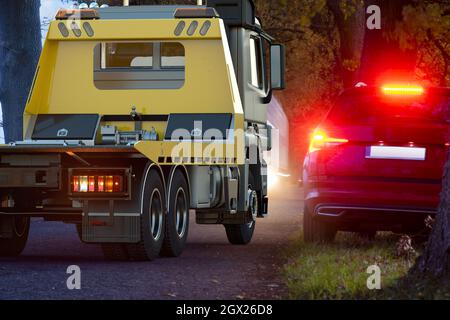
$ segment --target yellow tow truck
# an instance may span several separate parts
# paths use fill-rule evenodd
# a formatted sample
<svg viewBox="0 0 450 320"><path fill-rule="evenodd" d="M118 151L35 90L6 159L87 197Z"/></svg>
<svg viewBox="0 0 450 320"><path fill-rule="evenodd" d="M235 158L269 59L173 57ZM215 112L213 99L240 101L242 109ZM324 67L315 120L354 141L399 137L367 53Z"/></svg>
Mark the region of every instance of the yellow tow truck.
<svg viewBox="0 0 450 320"><path fill-rule="evenodd" d="M271 127L267 125L267 106L271 100L273 90L284 89L284 48L265 32L256 16L253 2L249 0L209 0L207 6L132 6L86 9L61 9L51 22L24 112L23 140L0 147L0 256L15 256L20 254L26 245L31 217L41 217L49 221L61 221L75 224L82 242L101 244L106 258L117 260L152 260L159 256L179 256L184 249L189 229L189 214L194 212L198 224L223 224L230 243L240 245L250 243L257 219L268 213L266 164L261 154L271 148Z"/></svg>

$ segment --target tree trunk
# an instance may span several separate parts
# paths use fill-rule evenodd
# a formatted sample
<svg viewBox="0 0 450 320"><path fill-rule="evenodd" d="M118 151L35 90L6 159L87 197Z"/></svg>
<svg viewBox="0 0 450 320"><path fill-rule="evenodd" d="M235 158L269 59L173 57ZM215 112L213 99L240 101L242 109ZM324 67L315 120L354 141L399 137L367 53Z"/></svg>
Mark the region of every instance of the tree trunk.
<svg viewBox="0 0 450 320"><path fill-rule="evenodd" d="M22 136L22 116L39 57L41 46L41 40L40 17L39 13L40 5L40 0L3 0L0 12L0 100L2 105L5 140L7 142L21 140Z"/></svg>
<svg viewBox="0 0 450 320"><path fill-rule="evenodd" d="M443 183L443 187L441 195L441 203L436 218L435 223L426 248L422 256L417 260L416 264L412 269L412 274L423 276L430 276L437 278L450 277L450 156L445 168Z"/></svg>
<svg viewBox="0 0 450 320"><path fill-rule="evenodd" d="M354 86L357 80L357 73L361 59L361 53L364 40L365 28L365 9L363 5L355 4L355 12L348 16L343 12L339 5L340 1L332 0L328 0L327 3L328 7L333 14L336 25L339 33L340 43L339 53L337 65L345 87L349 87Z"/></svg>
<svg viewBox="0 0 450 320"><path fill-rule="evenodd" d="M378 85L384 81L409 80L413 78L416 62L416 50L401 50L398 41L389 39L389 35L395 28L396 22L402 19L402 15L403 7L413 2L410 0L397 0L393 1L377 0L365 0L366 8L370 5L378 5L381 10L381 30L370 30L366 28L359 79L369 85ZM366 15L367 19L370 16Z"/></svg>

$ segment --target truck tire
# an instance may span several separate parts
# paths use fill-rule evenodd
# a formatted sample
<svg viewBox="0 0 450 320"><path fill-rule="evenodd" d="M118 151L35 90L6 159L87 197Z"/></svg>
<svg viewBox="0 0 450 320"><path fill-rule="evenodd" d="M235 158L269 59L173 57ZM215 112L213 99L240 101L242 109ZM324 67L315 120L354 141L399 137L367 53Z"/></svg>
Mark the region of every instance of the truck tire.
<svg viewBox="0 0 450 320"><path fill-rule="evenodd" d="M252 213L250 208L249 210L253 217L253 221L249 223L237 225L224 225L225 227L227 237L230 244L235 245L245 245L251 242L254 233L256 222L256 218L258 214L258 208L259 202L256 191L252 191L256 193L256 198L253 198L253 201L256 201L254 211L256 211ZM253 190L254 182L254 178L252 173L250 171L249 178L249 184Z"/></svg>
<svg viewBox="0 0 450 320"><path fill-rule="evenodd" d="M102 244L101 245L102 251L105 258L105 259L113 261L125 261L129 260L129 256L125 244L108 243L104 243Z"/></svg>
<svg viewBox="0 0 450 320"><path fill-rule="evenodd" d="M143 194L143 212L140 218L141 240L137 243L127 244L126 246L129 258L135 261L151 261L158 257L161 250L164 237L165 215L165 192L162 180L160 176L155 170L151 170L146 179Z"/></svg>
<svg viewBox="0 0 450 320"><path fill-rule="evenodd" d="M229 243L233 245L245 245L249 243L250 243L251 239L252 239L255 228L256 223L253 221L247 224L233 225L225 225L226 233Z"/></svg>
<svg viewBox="0 0 450 320"><path fill-rule="evenodd" d="M20 255L24 249L27 243L30 225L30 217L13 217L11 223L13 223L12 238L4 238L0 239L0 257L15 257ZM0 223L2 223L2 219L0 217ZM8 218L4 220L9 220Z"/></svg>
<svg viewBox="0 0 450 320"><path fill-rule="evenodd" d="M303 231L304 241L309 243L314 242L320 242L324 243L333 242L337 232L337 230L334 225L317 220L319 219L314 219L311 212L306 204L304 208L303 227Z"/></svg>
<svg viewBox="0 0 450 320"><path fill-rule="evenodd" d="M169 199L168 206L168 214L166 218L165 229L165 234L162 248L161 255L167 257L177 257L181 255L185 247L189 229L189 219L190 199L187 182L185 177L181 171L177 170L174 174L170 185L170 189L168 192Z"/></svg>

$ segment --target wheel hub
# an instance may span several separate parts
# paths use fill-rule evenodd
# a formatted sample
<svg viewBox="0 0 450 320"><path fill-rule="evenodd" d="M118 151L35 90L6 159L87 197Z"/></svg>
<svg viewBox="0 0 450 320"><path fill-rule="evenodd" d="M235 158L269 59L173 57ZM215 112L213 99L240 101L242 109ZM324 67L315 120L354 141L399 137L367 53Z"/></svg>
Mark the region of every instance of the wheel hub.
<svg viewBox="0 0 450 320"><path fill-rule="evenodd" d="M183 237L186 231L188 211L186 195L183 188L179 188L177 191L175 199L175 225L178 236L181 238Z"/></svg>
<svg viewBox="0 0 450 320"><path fill-rule="evenodd" d="M154 239L157 240L160 238L162 233L163 215L161 196L161 195L158 189L155 189L152 194L151 198L150 207L150 224L151 234Z"/></svg>
<svg viewBox="0 0 450 320"><path fill-rule="evenodd" d="M254 223L256 221L258 214L258 199L257 192L254 190L249 189L248 191L249 207L248 209L252 217L252 220L254 220L250 223Z"/></svg>

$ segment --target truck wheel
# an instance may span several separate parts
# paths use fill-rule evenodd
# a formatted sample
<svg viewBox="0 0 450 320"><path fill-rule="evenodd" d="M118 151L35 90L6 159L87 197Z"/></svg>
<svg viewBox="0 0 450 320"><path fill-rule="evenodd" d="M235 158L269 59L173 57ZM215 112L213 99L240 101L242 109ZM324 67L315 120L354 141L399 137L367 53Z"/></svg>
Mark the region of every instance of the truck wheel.
<svg viewBox="0 0 450 320"><path fill-rule="evenodd" d="M250 202L249 212L252 216L253 220L250 223L237 225L224 225L226 232L227 237L229 242L234 245L245 245L251 242L254 232L256 223L256 219L258 214L258 205L259 207L258 195L256 191L252 190L254 187L254 178L252 173L250 171L249 178L249 204Z"/></svg>
<svg viewBox="0 0 450 320"><path fill-rule="evenodd" d="M165 214L165 193L162 180L159 175L155 170L151 170L147 177L146 184L144 187L143 200L143 212L140 218L141 235L141 239L138 243L128 244L126 246L130 260L138 261L150 261L155 259L159 254L161 250L164 236Z"/></svg>
<svg viewBox="0 0 450 320"><path fill-rule="evenodd" d="M303 225L303 233L305 242L323 242L325 243L334 241L335 235L336 237L337 229L333 225L329 223L325 223L314 218L311 212L305 204L304 210Z"/></svg>
<svg viewBox="0 0 450 320"><path fill-rule="evenodd" d="M250 243L251 239L252 239L255 228L256 223L253 221L247 224L235 225L225 225L226 233L229 243L235 245L245 245L249 243Z"/></svg>
<svg viewBox="0 0 450 320"><path fill-rule="evenodd" d="M189 225L189 218L190 200L188 190L188 186L185 178L181 171L177 170L174 174L170 187L169 194L169 202L168 214L166 218L164 242L161 252L161 256L172 257L176 257L180 256L184 249L188 235Z"/></svg>
<svg viewBox="0 0 450 320"><path fill-rule="evenodd" d="M105 243L101 244L102 251L105 258L105 259L113 261L125 261L129 259L129 257L126 246L123 244L108 243Z"/></svg>
<svg viewBox="0 0 450 320"><path fill-rule="evenodd" d="M8 238L0 239L0 257L15 257L20 255L24 249L27 243L30 225L30 217L21 217L19 216L11 218L12 228L12 237ZM2 219L0 217L0 223L2 223ZM4 219L7 221L10 219Z"/></svg>

